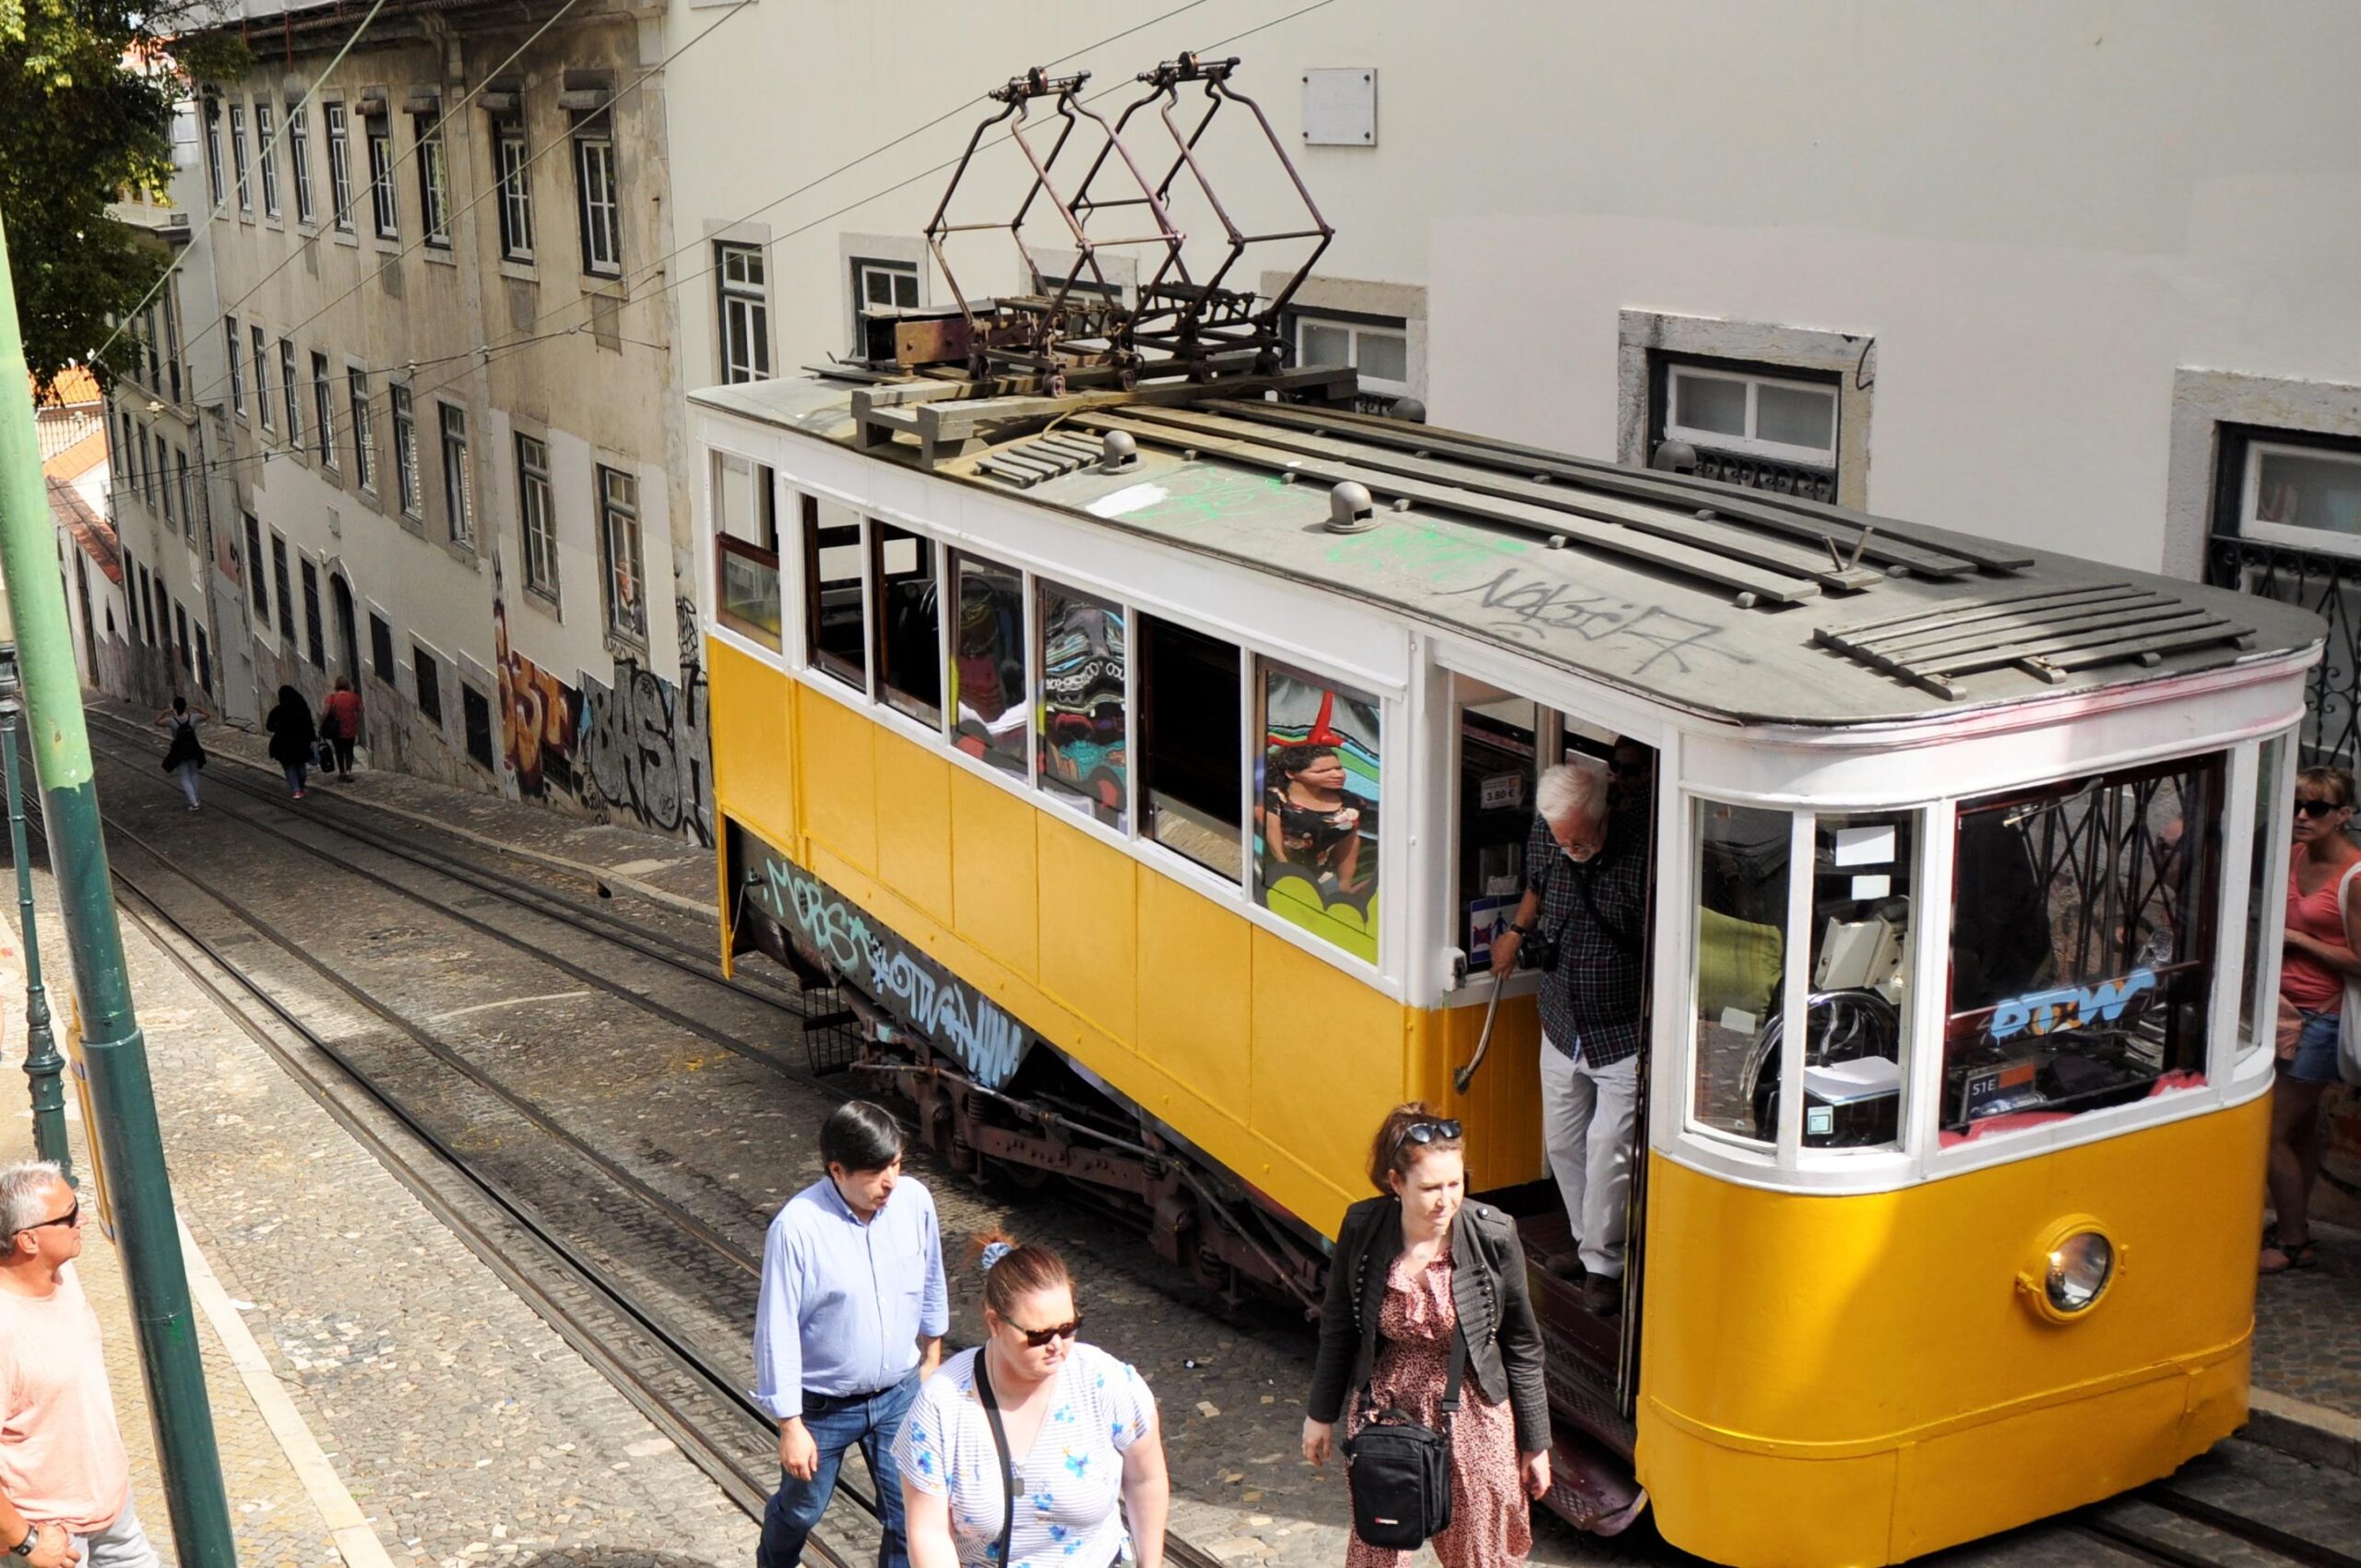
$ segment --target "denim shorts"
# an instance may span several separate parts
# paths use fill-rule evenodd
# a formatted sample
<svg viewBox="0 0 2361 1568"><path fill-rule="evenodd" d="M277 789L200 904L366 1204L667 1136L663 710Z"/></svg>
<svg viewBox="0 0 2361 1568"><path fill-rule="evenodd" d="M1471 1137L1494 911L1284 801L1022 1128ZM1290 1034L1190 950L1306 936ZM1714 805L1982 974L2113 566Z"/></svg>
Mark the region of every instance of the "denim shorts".
<svg viewBox="0 0 2361 1568"><path fill-rule="evenodd" d="M2316 1014L2305 1012L2294 1056L2282 1063L2281 1070L2291 1080L2312 1085L2329 1085L2340 1082L2339 1059L2341 1019L2336 1013Z"/></svg>

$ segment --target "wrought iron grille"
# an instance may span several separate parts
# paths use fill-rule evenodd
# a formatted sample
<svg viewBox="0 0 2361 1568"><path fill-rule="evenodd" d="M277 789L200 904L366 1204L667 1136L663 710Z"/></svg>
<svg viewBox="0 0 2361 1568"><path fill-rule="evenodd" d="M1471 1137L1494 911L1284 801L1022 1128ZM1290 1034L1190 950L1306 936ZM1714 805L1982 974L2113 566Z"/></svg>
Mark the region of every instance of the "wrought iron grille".
<svg viewBox="0 0 2361 1568"><path fill-rule="evenodd" d="M1836 500L1836 478L1833 471L1797 465L1785 464L1700 447L1696 472L1699 477L1833 504Z"/></svg>
<svg viewBox="0 0 2361 1568"><path fill-rule="evenodd" d="M2361 559L2235 538L2216 537L2208 565L2209 582L2304 608L2322 617L2330 628L2322 660L2312 671L2308 687L2306 717L2299 736L2304 761L2352 767L2361 754Z"/></svg>

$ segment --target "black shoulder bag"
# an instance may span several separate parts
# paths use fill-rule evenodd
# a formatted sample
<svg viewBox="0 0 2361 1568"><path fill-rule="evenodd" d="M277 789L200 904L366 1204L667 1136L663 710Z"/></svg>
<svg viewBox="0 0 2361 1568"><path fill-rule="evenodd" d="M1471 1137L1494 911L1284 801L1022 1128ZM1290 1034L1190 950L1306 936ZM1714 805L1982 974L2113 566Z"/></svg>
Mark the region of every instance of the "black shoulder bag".
<svg viewBox="0 0 2361 1568"><path fill-rule="evenodd" d="M1003 1519L997 1561L1000 1568L1012 1568L1009 1558L1012 1538L1015 1487L1012 1455L999 1408L990 1382L986 1363L987 1348L979 1347L976 1355L974 1376L980 1402L985 1411L1000 1462L1004 1490Z"/></svg>
<svg viewBox="0 0 2361 1568"><path fill-rule="evenodd" d="M1452 1524L1451 1453L1453 1420L1460 1406L1466 1351L1464 1329L1453 1329L1447 1383L1440 1410L1439 1430L1418 1422L1397 1407L1371 1414L1358 1433L1343 1443L1356 1534L1369 1546L1406 1550L1417 1549ZM1370 1384L1364 1384L1359 1397L1374 1406Z"/></svg>

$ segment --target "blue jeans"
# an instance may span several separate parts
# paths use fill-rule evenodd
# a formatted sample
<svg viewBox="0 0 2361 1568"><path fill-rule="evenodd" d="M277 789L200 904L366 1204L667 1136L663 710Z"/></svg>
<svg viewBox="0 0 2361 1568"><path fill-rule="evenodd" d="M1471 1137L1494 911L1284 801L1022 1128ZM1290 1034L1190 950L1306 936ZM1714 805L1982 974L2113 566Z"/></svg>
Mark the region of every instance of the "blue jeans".
<svg viewBox="0 0 2361 1568"><path fill-rule="evenodd" d="M765 1509L756 1559L757 1568L795 1568L810 1532L816 1526L832 1497L845 1453L858 1445L876 1485L882 1534L877 1568L908 1568L899 1475L891 1449L920 1384L915 1369L897 1384L864 1401L804 1415L804 1423L819 1452L813 1479L800 1480L783 1471L781 1486Z"/></svg>
<svg viewBox="0 0 2361 1568"><path fill-rule="evenodd" d="M2281 1063L2280 1071L2290 1079L2311 1085L2330 1085L2340 1081L2338 1061L2341 1024L2339 1013L2312 1013L2299 1009L2303 1022L2294 1057Z"/></svg>

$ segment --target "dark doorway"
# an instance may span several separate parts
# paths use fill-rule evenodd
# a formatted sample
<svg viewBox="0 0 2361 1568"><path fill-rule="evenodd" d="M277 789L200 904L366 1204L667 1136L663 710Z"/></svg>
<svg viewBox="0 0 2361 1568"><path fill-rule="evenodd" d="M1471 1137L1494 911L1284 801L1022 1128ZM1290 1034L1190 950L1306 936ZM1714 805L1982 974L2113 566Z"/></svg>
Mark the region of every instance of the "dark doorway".
<svg viewBox="0 0 2361 1568"><path fill-rule="evenodd" d="M330 576L330 583L336 651L339 663L336 672L350 679L356 690L360 687L362 672L359 650L353 599L347 579L340 573Z"/></svg>

